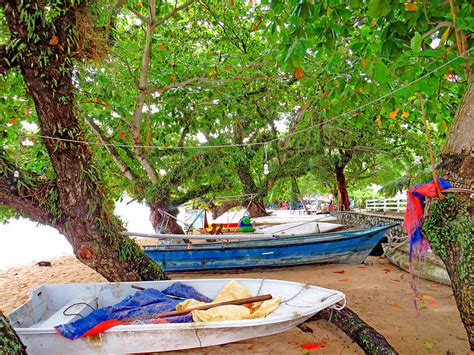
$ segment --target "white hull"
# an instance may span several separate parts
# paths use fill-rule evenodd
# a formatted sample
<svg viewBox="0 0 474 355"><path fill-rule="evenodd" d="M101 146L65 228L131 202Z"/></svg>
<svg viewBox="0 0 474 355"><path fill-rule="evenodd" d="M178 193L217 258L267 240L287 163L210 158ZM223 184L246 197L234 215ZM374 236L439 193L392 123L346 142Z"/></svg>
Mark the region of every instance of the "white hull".
<svg viewBox="0 0 474 355"><path fill-rule="evenodd" d="M249 320L196 323L139 325L123 325L112 328L97 336L83 338L72 341L57 334L53 326L72 321L72 317L63 316L64 307L83 300L95 307L104 307L120 302L123 298L136 292L131 286L153 287L161 291L171 285L174 281L53 285L41 286L30 293L31 300L10 314L10 321L27 348L28 354L88 354L135 353L179 350L223 344L269 335L284 331L302 322L321 310L341 301L344 297L341 292L293 282L256 279L237 279L254 295L271 294L275 297L282 297L282 304L266 318ZM179 280L213 299L231 279L199 279L197 280ZM91 310L85 306L80 313L84 315Z"/></svg>
<svg viewBox="0 0 474 355"><path fill-rule="evenodd" d="M257 225L271 225L289 223L294 223L317 222L323 223L329 222L333 222L337 221L336 217L328 215L293 215L289 216L271 216L252 218L251 219L252 224Z"/></svg>
<svg viewBox="0 0 474 355"><path fill-rule="evenodd" d="M327 223L309 222L305 222L301 223L297 222L295 223L287 223L266 227L262 227L258 228L255 232L257 234L268 234L280 236L294 236L307 234L314 233L325 233L336 230L344 226L340 224Z"/></svg>

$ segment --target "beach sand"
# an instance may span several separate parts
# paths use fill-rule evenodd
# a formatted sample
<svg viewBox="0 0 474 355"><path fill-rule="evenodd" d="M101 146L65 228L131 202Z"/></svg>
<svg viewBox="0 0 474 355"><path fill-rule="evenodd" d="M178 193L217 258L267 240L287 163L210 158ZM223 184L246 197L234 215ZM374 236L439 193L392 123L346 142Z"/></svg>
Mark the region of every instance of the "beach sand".
<svg viewBox="0 0 474 355"><path fill-rule="evenodd" d="M421 314L417 318L413 305L413 292L410 286L410 275L390 264L384 257L369 257L366 265L336 265L308 266L223 273L192 273L170 274L171 279L232 277L239 278L268 278L297 281L340 290L346 294L348 306L378 331L402 354L469 354L467 337L461 322L450 287L423 280L417 280L416 284L421 298L418 302ZM333 325L324 321L308 322L305 329L295 328L280 334L244 341L237 343L179 352L190 354L220 354L241 353L264 354L302 354L301 344L314 343L326 345L319 350L310 353L335 354L363 354L362 350L341 331ZM51 260L52 267L40 267L36 263L0 271L0 309L7 314L27 300L29 290L41 284L54 284L80 282L97 282L106 281L99 274L85 266L72 256L68 256Z"/></svg>

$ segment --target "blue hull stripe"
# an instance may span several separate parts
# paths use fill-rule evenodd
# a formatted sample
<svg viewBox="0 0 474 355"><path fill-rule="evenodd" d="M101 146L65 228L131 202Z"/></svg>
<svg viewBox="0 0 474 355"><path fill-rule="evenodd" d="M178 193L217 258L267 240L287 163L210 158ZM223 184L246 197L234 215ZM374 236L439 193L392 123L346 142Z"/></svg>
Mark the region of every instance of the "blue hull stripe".
<svg viewBox="0 0 474 355"><path fill-rule="evenodd" d="M278 238L262 240L221 243L213 243L193 244L191 249L187 249L187 245L181 245L145 247L146 254L161 265L165 271L189 271L221 269L267 267L325 263L359 263L363 261L384 236L385 232L395 225L386 225L360 230L292 237Z"/></svg>

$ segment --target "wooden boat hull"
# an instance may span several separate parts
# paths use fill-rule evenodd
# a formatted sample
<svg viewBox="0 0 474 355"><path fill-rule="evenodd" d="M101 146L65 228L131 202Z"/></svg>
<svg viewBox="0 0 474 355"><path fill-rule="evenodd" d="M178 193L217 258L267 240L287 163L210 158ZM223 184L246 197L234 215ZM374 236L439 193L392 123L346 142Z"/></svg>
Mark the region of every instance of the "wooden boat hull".
<svg viewBox="0 0 474 355"><path fill-rule="evenodd" d="M286 266L325 263L361 263L381 240L387 230L393 227L392 225L374 227L355 231L348 231L311 235L235 242L192 244L191 249L184 245L148 246L144 248L147 255L163 266L164 270L171 272L204 270Z"/></svg>
<svg viewBox="0 0 474 355"><path fill-rule="evenodd" d="M282 299L281 305L265 318L248 320L198 323L148 324L119 325L97 335L71 341L57 334L53 326L74 320L64 315L63 310L71 304L83 301L95 307L103 307L115 304L136 291L131 285L162 290L171 285L174 281L53 285L43 285L30 292L30 301L13 311L9 316L12 325L27 348L30 355L41 354L55 355L60 354L105 354L142 353L189 349L229 343L278 333L294 327L319 311L344 299L344 294L338 291L293 282L265 279L236 279L239 283L248 288L252 295L271 294ZM196 279L194 280L179 280L213 299L231 279ZM91 310L85 305L84 310Z"/></svg>
<svg viewBox="0 0 474 355"><path fill-rule="evenodd" d="M421 261L414 257L413 262L413 272L415 276L432 281L447 285L451 285L451 282L445 266L441 260L429 250L425 256ZM399 247L395 249L389 248L387 244L383 244L384 254L389 261L403 270L409 273L409 248L408 244Z"/></svg>

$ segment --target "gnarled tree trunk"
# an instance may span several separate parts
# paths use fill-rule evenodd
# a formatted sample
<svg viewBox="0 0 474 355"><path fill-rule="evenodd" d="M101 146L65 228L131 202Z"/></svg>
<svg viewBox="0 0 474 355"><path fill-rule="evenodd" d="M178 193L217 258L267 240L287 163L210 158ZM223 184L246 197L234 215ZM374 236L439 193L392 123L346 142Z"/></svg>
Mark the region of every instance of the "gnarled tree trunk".
<svg viewBox="0 0 474 355"><path fill-rule="evenodd" d="M64 10L52 27L44 27L48 21L42 18L47 12L42 1L23 2L20 6L16 1L10 0L4 10L12 40L17 40L26 47L17 57L17 65L20 69L35 105L42 137L52 137L42 139L48 152L55 175L55 186L57 193L57 200L48 201L56 206L56 214L49 216L53 225L65 235L78 259L111 281L124 281L160 279L166 277L160 267L147 257L134 241L120 236L123 227L120 221L110 213L112 207L105 199L100 184L100 172L94 167L91 153L86 144L64 140L84 141L84 132L75 111L74 85L72 80L73 58L78 49L74 45L77 41L76 23L80 5L67 2L63 4ZM9 202L18 197L18 193L11 190L11 196L0 196L0 203L17 208ZM30 20L34 21L34 30L38 35L39 41L35 41L27 35L31 30Z"/></svg>
<svg viewBox="0 0 474 355"><path fill-rule="evenodd" d="M10 354L14 355L27 354L25 345L21 342L13 328L9 324L7 319L0 310L0 354Z"/></svg>
<svg viewBox="0 0 474 355"><path fill-rule="evenodd" d="M426 217L423 228L425 235L429 238L431 245L444 262L450 277L455 298L460 315L468 336L471 350L474 350L474 239L472 233L474 229L474 203L468 194L447 193L447 197L443 200L435 199L428 203ZM467 89L462 104L448 133L448 137L441 154L439 168L440 176L450 181L456 187L471 189L474 183L474 89L472 85Z"/></svg>
<svg viewBox="0 0 474 355"><path fill-rule="evenodd" d="M348 193L347 189L347 185L344 173L344 166L342 166L336 165L335 169L336 173L336 177L338 192L339 201L338 204L338 209L341 211L345 211L350 210L350 202Z"/></svg>
<svg viewBox="0 0 474 355"><path fill-rule="evenodd" d="M150 210L150 221L154 229L156 234L183 234L183 238L185 234L182 227L178 223L176 218L179 212L178 208L174 207L169 207L166 201L155 201L149 204ZM182 244L190 241L187 239L164 239L160 241L160 244Z"/></svg>

